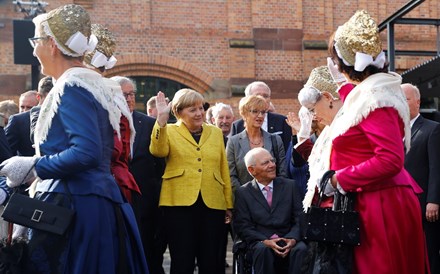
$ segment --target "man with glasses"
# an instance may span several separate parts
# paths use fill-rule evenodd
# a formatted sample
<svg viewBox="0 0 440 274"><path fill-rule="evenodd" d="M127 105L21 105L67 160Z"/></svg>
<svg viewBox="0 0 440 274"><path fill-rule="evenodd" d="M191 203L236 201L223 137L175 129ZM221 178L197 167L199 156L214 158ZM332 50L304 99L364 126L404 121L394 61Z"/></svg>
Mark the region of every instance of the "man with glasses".
<svg viewBox="0 0 440 274"><path fill-rule="evenodd" d="M253 270L255 274L266 274L277 273L281 271L276 267L282 267L284 262L288 265L288 273L300 273L302 259L306 251L306 245L301 241L300 220L302 209L300 192L294 181L280 177L276 177L276 165L273 156L265 148L254 148L245 155L245 163L248 171L254 179L237 189L235 193L234 218L233 227L239 238L244 241L252 254Z"/></svg>
<svg viewBox="0 0 440 274"><path fill-rule="evenodd" d="M152 118L141 112L135 110L136 100L136 85L134 81L129 78L120 76L110 78L119 83L133 118L133 121L136 132L135 138L131 154L131 159L129 163L129 168L137 183L142 195L133 194L132 201L133 208L137 221L150 273L165 273L162 267L163 255L166 249L166 242L163 235L158 233L161 231L160 223L161 212L158 206L161 187L161 179L165 166L164 160L151 155L149 148L152 131L156 119Z"/></svg>
<svg viewBox="0 0 440 274"><path fill-rule="evenodd" d="M279 135L283 142L285 150L287 150L289 143L291 139L291 130L290 126L286 122L286 116L282 115L272 112L268 112L263 122L262 129L270 133ZM269 87L266 83L260 81L256 81L251 83L246 87L245 92L245 97L252 95L259 95L266 99L269 108L271 101L271 91ZM238 119L240 120L235 121L232 126L231 135L236 135L244 130L244 123L243 119Z"/></svg>

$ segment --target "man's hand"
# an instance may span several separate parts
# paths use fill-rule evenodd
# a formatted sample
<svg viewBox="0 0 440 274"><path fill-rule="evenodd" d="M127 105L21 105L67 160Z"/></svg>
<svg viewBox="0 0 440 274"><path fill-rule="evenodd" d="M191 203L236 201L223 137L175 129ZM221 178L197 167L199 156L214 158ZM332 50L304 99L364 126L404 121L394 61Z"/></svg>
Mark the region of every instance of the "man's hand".
<svg viewBox="0 0 440 274"><path fill-rule="evenodd" d="M297 244L295 239L277 238L275 239L268 239L263 241L263 244L267 247L271 248L275 253L277 255L283 258L285 258L293 247ZM283 241L287 244L286 245L282 247L276 243L279 241Z"/></svg>
<svg viewBox="0 0 440 274"><path fill-rule="evenodd" d="M297 135L301 127L301 122L299 116L294 112L288 112L286 123L290 126L292 131L292 135Z"/></svg>
<svg viewBox="0 0 440 274"><path fill-rule="evenodd" d="M232 211L229 209L227 209L225 213L225 224L230 224L232 219Z"/></svg>
<svg viewBox="0 0 440 274"><path fill-rule="evenodd" d="M426 218L428 222L434 222L439 220L439 204L431 203L427 203L426 208Z"/></svg>
<svg viewBox="0 0 440 274"><path fill-rule="evenodd" d="M163 92L159 91L156 98L157 119L157 121L160 127L164 127L169 119L169 115L171 106L171 101L168 105L167 103L165 95Z"/></svg>

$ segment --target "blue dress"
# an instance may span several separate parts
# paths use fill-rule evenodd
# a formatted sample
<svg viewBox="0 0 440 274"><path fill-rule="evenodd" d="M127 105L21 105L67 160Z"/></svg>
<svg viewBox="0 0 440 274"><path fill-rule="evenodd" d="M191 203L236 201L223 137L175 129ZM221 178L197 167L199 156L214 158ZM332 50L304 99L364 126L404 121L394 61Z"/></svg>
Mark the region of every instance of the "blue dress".
<svg viewBox="0 0 440 274"><path fill-rule="evenodd" d="M109 121L109 114L87 89L74 85L65 85L61 97L57 99L58 106L44 140L39 143L42 157L37 161L35 168L38 175L43 181L37 184L36 198L51 202L55 196L64 195L64 204L73 208L76 214L72 224L65 236L49 235L43 231L31 230L29 247L31 248L30 259L38 273L75 273L79 274L92 273L117 273L124 266L128 273L148 273L147 267L134 215L130 205L124 200L118 187L110 172L110 162L113 145L113 129ZM123 229L119 229L115 211L120 213ZM122 231L123 237L118 236ZM66 185L71 197L67 193Z"/></svg>

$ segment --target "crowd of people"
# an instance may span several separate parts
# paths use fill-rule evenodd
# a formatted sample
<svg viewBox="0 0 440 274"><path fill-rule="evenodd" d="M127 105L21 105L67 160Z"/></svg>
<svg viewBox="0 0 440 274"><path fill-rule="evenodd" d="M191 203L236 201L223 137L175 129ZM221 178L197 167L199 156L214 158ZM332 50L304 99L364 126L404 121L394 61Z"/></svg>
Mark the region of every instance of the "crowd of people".
<svg viewBox="0 0 440 274"><path fill-rule="evenodd" d="M124 76L105 77L101 74L116 64L115 52L116 42L112 33L102 25L92 24L89 14L79 5L69 4L33 18L36 33L30 40L41 66L42 77L37 90L22 93L18 106L11 100L0 102L1 123L0 128L0 203L6 205L13 192L21 192L35 199L75 210L75 217L65 233L59 235L37 228L14 225L13 232L3 221L1 237L25 238L28 248L26 259L21 266L23 273L165 273L162 266L165 249L169 248L172 274L190 274L197 267L199 273L224 273L228 233L246 243L254 273L330 273L399 273L440 273L440 239L439 232L440 176L437 161L440 157L440 124L420 116L420 93L415 85L403 84L399 74L389 72L376 23L366 11L358 11L330 37L328 64L314 68L297 97L302 109L284 116L273 111L270 86L258 80L247 85L238 110L241 119L236 120L232 106L219 102L208 109L201 93L188 88L178 90L170 100L160 91L146 102L146 114L136 110L136 82ZM349 262L342 266L333 243L318 242L315 250L304 238L303 218L321 190L320 178L329 170L334 171L320 207L333 208L334 193L353 194L360 222L360 245L349 249ZM323 251L336 253L324 270ZM169 121L171 112L177 121Z"/></svg>

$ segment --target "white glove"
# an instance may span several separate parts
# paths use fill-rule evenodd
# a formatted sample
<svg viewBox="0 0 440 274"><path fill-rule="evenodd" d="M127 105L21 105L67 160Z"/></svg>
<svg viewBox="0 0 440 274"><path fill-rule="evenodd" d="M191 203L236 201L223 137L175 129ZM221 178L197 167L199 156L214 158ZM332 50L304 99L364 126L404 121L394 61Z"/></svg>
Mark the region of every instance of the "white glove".
<svg viewBox="0 0 440 274"><path fill-rule="evenodd" d="M336 83L344 82L348 81L347 80L344 75L340 72L339 73L338 66L333 62L332 58L328 57L327 58L327 66L331 75L333 79Z"/></svg>
<svg viewBox="0 0 440 274"><path fill-rule="evenodd" d="M306 107L302 106L298 114L301 124L301 126L298 132L297 136L301 138L307 139L310 138L311 133L311 129L313 117L313 115Z"/></svg>
<svg viewBox="0 0 440 274"><path fill-rule="evenodd" d="M37 157L18 156L14 156L2 162L0 166L0 175L6 176L7 180L6 182L9 187L13 188L25 183L32 181L37 175L35 171L34 166L37 160Z"/></svg>

